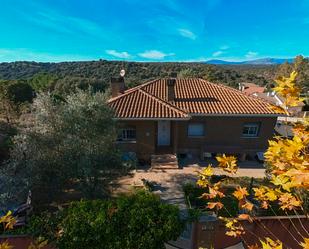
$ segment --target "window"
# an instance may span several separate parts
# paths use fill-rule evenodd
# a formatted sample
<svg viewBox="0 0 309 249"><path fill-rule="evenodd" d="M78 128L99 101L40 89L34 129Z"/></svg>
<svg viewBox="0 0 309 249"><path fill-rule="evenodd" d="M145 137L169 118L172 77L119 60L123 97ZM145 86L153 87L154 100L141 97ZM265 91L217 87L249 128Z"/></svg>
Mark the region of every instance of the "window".
<svg viewBox="0 0 309 249"><path fill-rule="evenodd" d="M135 141L136 139L136 129L132 127L128 128L126 128L120 129L118 137L118 141Z"/></svg>
<svg viewBox="0 0 309 249"><path fill-rule="evenodd" d="M204 136L204 124L200 123L193 123L188 125L188 136L191 137Z"/></svg>
<svg viewBox="0 0 309 249"><path fill-rule="evenodd" d="M246 137L256 137L258 136L260 124L258 123L249 123L244 125L242 135Z"/></svg>

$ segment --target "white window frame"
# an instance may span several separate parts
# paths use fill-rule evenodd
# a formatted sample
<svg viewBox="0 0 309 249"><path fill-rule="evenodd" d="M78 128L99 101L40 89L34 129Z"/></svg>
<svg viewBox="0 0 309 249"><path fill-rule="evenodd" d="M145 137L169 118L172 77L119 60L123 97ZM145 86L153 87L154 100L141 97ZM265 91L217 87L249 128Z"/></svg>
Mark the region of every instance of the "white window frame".
<svg viewBox="0 0 309 249"><path fill-rule="evenodd" d="M243 125L242 134L243 137L258 137L260 129L260 123L247 123ZM246 127L247 129L248 127L248 132L246 133L244 132ZM254 131L256 132L253 132Z"/></svg>
<svg viewBox="0 0 309 249"><path fill-rule="evenodd" d="M187 129L187 133L188 137L204 137L205 135L205 127L204 123L189 123ZM194 134L194 131L192 134L192 127L197 127L202 128L202 129L200 134ZM190 129L191 126L191 131Z"/></svg>
<svg viewBox="0 0 309 249"><path fill-rule="evenodd" d="M134 127L128 127L124 128L121 128L119 131L119 135L117 141L122 142L132 141L136 141L136 128ZM135 137L130 137L129 132L134 132Z"/></svg>

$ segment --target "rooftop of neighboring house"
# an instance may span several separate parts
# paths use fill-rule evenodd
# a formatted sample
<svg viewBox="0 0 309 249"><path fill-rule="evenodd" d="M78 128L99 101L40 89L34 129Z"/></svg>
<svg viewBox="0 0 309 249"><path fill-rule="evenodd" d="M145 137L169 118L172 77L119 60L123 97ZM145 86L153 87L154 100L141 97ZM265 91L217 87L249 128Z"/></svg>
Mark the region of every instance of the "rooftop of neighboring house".
<svg viewBox="0 0 309 249"><path fill-rule="evenodd" d="M239 86L239 90L248 95L250 95L254 93L263 93L266 89L266 87L257 85L253 83L249 83L243 82L245 83L240 83Z"/></svg>
<svg viewBox="0 0 309 249"><path fill-rule="evenodd" d="M271 104L258 98L247 95L238 90L219 84L212 83L206 80L198 78L164 78L154 80L128 90L124 90L124 81L118 82L112 80L112 89L113 97L108 101L109 105L113 108L118 118L127 119L162 119L166 118L171 119L188 119L193 115L215 115L219 116L224 115L279 115L273 109Z"/></svg>
<svg viewBox="0 0 309 249"><path fill-rule="evenodd" d="M264 92L262 93L256 93L252 94L252 95L262 99L274 105L275 105L279 106L283 104L285 100L286 99L275 92ZM305 105L302 101L298 106L299 107L301 107Z"/></svg>
<svg viewBox="0 0 309 249"><path fill-rule="evenodd" d="M253 93L252 95L262 99L274 105L275 105L279 106L283 104L283 99L280 97L274 92L263 92L261 93Z"/></svg>

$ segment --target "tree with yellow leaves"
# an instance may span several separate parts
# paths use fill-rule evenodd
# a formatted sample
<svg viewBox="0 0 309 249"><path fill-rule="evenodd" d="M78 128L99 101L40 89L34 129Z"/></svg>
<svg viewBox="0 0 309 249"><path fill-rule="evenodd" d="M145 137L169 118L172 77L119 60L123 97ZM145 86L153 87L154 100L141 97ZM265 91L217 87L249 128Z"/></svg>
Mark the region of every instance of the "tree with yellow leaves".
<svg viewBox="0 0 309 249"><path fill-rule="evenodd" d="M7 214L0 217L0 226L2 225L4 231L13 229L15 224L17 223L16 219L13 215L11 211L9 211L6 213ZM28 249L41 249L45 247L48 243L48 241L43 238L38 238L32 242L31 243L28 247ZM14 249L14 247L7 241L5 241L0 243L0 249Z"/></svg>
<svg viewBox="0 0 309 249"><path fill-rule="evenodd" d="M269 147L265 154L265 162L268 166L269 170L269 176L273 187L261 186L253 189L254 195L254 199L260 203L260 208L265 209L271 209L274 202L278 203L282 211L293 211L298 216L299 210L306 215L307 219L309 217L304 208L304 201L302 197L304 193L308 193L309 187L309 121L305 119L303 122L296 124L293 129L294 136L290 139L277 136L272 140L269 141ZM238 200L240 208L247 212L239 215L238 219L232 218L221 218L225 224L227 230L225 235L236 237L242 236L246 231L240 223L239 219L244 219L254 223L255 218L251 212L254 206L247 198L249 194L246 188L240 186L234 191L233 196ZM288 116L288 111L289 107L297 106L303 100L299 98L300 90L295 84L295 80L297 76L297 72L292 72L289 77L280 77L276 82L277 84L274 90L282 96L286 100L282 108L275 107L280 113L285 112ZM208 188L208 193L204 193L202 197L210 200L207 206L208 209L220 209L225 207L218 199L223 197L224 193L220 189L223 179L215 184L211 183L210 178L213 173L210 165L199 176L198 185L204 188ZM237 166L236 157L223 155L216 157L218 166L228 173L237 173ZM260 238L260 246L256 245L248 246L250 248L277 249L283 249L283 244L279 241L274 241L269 238ZM307 231L307 237L302 235L303 241L298 241L299 245L305 249L309 249L309 234ZM212 201L213 198L216 198L216 202Z"/></svg>

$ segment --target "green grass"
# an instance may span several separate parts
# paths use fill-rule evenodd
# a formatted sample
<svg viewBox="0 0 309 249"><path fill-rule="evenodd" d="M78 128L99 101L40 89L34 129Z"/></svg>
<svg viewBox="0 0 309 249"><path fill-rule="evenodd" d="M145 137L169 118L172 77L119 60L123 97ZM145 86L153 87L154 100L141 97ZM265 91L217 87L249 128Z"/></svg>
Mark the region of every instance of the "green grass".
<svg viewBox="0 0 309 249"><path fill-rule="evenodd" d="M252 179L248 177L236 177L234 178L227 178L223 180L222 187L223 187L222 191L226 196L222 198L207 200L199 197L204 193L208 193L208 188L201 188L194 184L188 183L183 186L183 190L187 201L187 205L193 209L205 211L214 211L206 208L208 201L214 202L219 201L224 204L224 208L223 208L217 212L217 216L230 217L237 217L239 213L238 201L232 194L238 185L239 186L246 187L251 197L253 194L252 188L261 186L273 186L267 179ZM287 212L282 210L277 202L271 202L271 208L267 209L267 210L259 208L256 212L256 216L276 216L295 215L294 211ZM211 180L212 184L216 182L220 179L215 176ZM302 214L299 210L297 214ZM259 202L253 203L259 205Z"/></svg>
<svg viewBox="0 0 309 249"><path fill-rule="evenodd" d="M209 200L204 199L200 198L201 195L208 192L208 190L203 188L199 188L199 187L192 184L186 184L183 189L184 189L185 194L188 206L192 207L194 209L198 209L207 211L211 211L212 210L206 209L206 206ZM232 198L232 193L234 190L234 188L226 188L224 192L226 196L220 199L213 201L221 201L224 205L225 208L221 209L218 213L219 216L228 217L233 216L233 217L237 216L237 215L239 211L238 206L238 202L233 196Z"/></svg>

